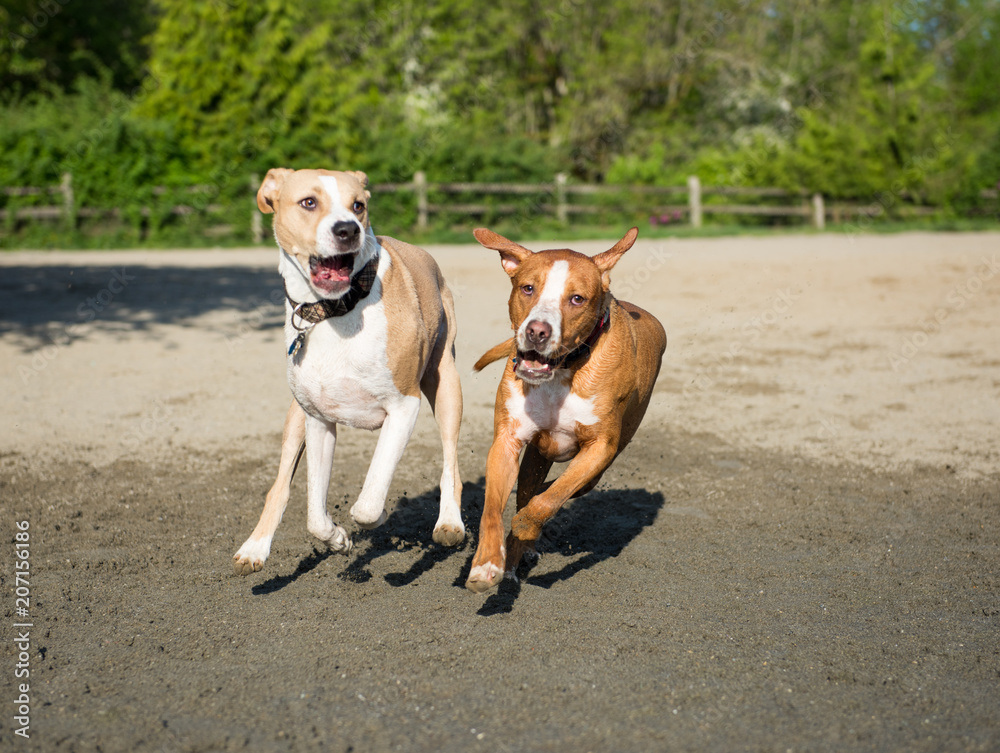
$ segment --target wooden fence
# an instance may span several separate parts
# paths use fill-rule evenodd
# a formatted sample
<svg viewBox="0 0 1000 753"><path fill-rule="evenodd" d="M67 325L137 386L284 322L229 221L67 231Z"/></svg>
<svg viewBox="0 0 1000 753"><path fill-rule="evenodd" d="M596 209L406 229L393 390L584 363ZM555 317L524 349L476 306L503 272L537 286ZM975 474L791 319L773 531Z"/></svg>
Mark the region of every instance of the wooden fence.
<svg viewBox="0 0 1000 753"><path fill-rule="evenodd" d="M382 184L374 187L372 191L387 192L409 191L416 195L418 229L426 229L431 214L445 212L477 215L487 213L509 214L523 211L523 206L512 204L466 204L451 202L434 204L429 201L430 194L531 195L536 199L529 206L539 214L549 214L563 224L568 224L570 215L592 214L608 211L608 205L571 202L573 196L610 197L623 194L645 198L644 205L653 218L686 216L693 227L702 227L704 214L719 214L781 216L798 216L810 220L815 227L824 228L827 214L822 195L768 188L738 187L703 187L696 176L690 177L686 186L623 186L568 183L566 174L558 173L552 183L521 184L503 183L446 183L428 184L424 172L418 172L411 183ZM758 204L720 204L704 203L703 197L712 195L800 199L800 203L790 206ZM684 203L665 203L661 199L687 196Z"/></svg>
<svg viewBox="0 0 1000 753"><path fill-rule="evenodd" d="M437 213L459 213L476 215L488 213L508 214L523 211L523 206L512 204L467 204L452 202L430 203L431 194L528 195L535 197L530 206L538 214L547 214L567 225L571 215L592 214L608 211L608 204L573 203L572 196L603 197L627 196L640 198L654 225L661 217L673 221L683 219L694 228L702 227L705 214L775 217L798 217L823 230L828 218L836 223L865 214L877 216L890 207L901 216L926 216L941 211L935 207L906 204L913 199L906 191L887 197L875 197L867 204L837 201L828 202L822 194L776 188L732 186L703 186L698 176L690 176L685 186L633 186L570 184L565 174L557 174L553 183L524 184L502 183L428 183L423 172L417 172L412 182L373 186L373 191L382 192L410 191L416 196L418 230L428 228L430 215ZM784 204L764 203L746 203L747 199L786 200ZM705 201L710 197L732 197L736 202ZM997 190L984 190L983 198L997 198Z"/></svg>
<svg viewBox="0 0 1000 753"><path fill-rule="evenodd" d="M118 218L123 214L118 209L77 206L71 173L64 173L59 185L43 187L0 187L0 195L17 197L26 196L59 196L59 204L21 207L5 210L9 219L60 219L70 228L75 227L79 218L109 217ZM207 185L192 185L181 188L181 192L192 195L192 204L173 205L166 211L175 215L190 215L202 212L222 211L225 207L221 204L193 200L199 196L212 196L218 192L218 187ZM224 234L235 230L231 225L221 225L208 230L214 234ZM153 196L161 196L171 191L167 187L157 186L152 189ZM144 217L152 216L152 210L148 207L143 207L140 212ZM255 194L259 181L251 186Z"/></svg>
<svg viewBox="0 0 1000 753"><path fill-rule="evenodd" d="M608 212L616 197L629 196L633 202L627 210L634 214L637 199L653 225L684 221L694 228L702 227L705 214L780 217L798 217L821 230L829 217L837 224L852 217L881 215L889 206L898 216L924 216L936 213L938 208L904 204L911 198L904 192L878 197L867 203L828 202L821 194L772 188L732 186L703 186L697 176L690 176L685 186L618 186L569 183L566 174L557 174L551 183L520 184L514 183L429 183L423 171L418 171L411 182L378 184L371 187L373 194L411 192L415 198L418 231L427 229L432 214L547 214L564 224L569 224L571 216ZM59 196L58 204L7 209L8 215L16 219L59 219L74 228L79 217L119 216L118 210L76 206L71 173L65 173L59 185L46 187L2 187L0 193L6 196ZM448 195L513 196L530 197L528 203L465 203L447 200ZM223 210L221 205L192 201L200 207L183 204L169 207L170 214L182 215ZM256 243L266 238L260 213L253 212L250 233ZM195 185L182 190L195 196L217 193L218 187ZM230 224L207 229L212 234L235 232ZM981 191L982 198L993 200L999 198L996 188ZM251 175L247 185L254 194L259 186L259 176ZM783 204L763 203L745 203L746 199L783 200ZM733 202L705 201L710 197L733 198ZM167 187L155 187L153 196L167 194ZM574 201L573 197L591 197L591 203ZM144 208L142 214L149 217L151 209ZM431 197L440 197L440 202L432 203Z"/></svg>

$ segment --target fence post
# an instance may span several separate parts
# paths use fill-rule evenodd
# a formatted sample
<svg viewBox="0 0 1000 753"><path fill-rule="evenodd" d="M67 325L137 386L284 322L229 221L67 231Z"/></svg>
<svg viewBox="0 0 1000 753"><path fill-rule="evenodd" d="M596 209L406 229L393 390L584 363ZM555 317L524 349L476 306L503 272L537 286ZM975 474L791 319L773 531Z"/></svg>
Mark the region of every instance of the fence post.
<svg viewBox="0 0 1000 753"><path fill-rule="evenodd" d="M568 211L566 199L566 189L567 177L565 173L560 172L556 174L555 178L556 198L556 216L558 221L562 224L568 224Z"/></svg>
<svg viewBox="0 0 1000 753"><path fill-rule="evenodd" d="M699 229L702 225L702 215L701 188L700 179L696 176L689 176L687 180L689 211L691 226Z"/></svg>
<svg viewBox="0 0 1000 753"><path fill-rule="evenodd" d="M418 230L425 230L428 225L428 208L427 181L424 171L417 171L414 175L413 179L414 189L416 194L417 210L417 226Z"/></svg>
<svg viewBox="0 0 1000 753"><path fill-rule="evenodd" d="M812 223L815 228L822 230L825 228L825 209L823 196L819 193L812 194Z"/></svg>
<svg viewBox="0 0 1000 753"><path fill-rule="evenodd" d="M252 213L251 224L251 231L252 241L254 245L259 245L263 238L262 214L258 209L254 209ZM250 186L251 192L255 195L260 185L259 175L255 173L250 175Z"/></svg>
<svg viewBox="0 0 1000 753"><path fill-rule="evenodd" d="M62 174L60 186L63 202L63 215L65 223L70 230L75 229L75 210L74 193L72 183L72 177L71 173L67 172Z"/></svg>

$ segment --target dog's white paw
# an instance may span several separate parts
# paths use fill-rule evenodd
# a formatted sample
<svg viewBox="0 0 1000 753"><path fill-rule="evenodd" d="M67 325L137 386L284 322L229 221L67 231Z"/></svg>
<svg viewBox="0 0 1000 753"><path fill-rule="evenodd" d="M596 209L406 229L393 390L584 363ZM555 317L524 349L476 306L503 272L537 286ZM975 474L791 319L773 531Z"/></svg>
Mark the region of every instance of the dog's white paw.
<svg viewBox="0 0 1000 753"><path fill-rule="evenodd" d="M234 574L244 576L261 570L269 554L270 547L268 541L248 539L234 555L233 559Z"/></svg>
<svg viewBox="0 0 1000 753"><path fill-rule="evenodd" d="M323 542L327 548L334 552L349 553L352 547L352 542L349 535L345 529L335 524L327 517L325 521L321 521L320 524L311 525L307 528L313 536Z"/></svg>
<svg viewBox="0 0 1000 753"><path fill-rule="evenodd" d="M451 547L461 544L465 537L465 529L463 525L447 524L440 524L435 527L432 535L433 541L440 545Z"/></svg>
<svg viewBox="0 0 1000 753"><path fill-rule="evenodd" d="M360 528L369 529L377 527L383 524L387 520L387 515L383 507L377 510L367 509L356 503L351 510L351 517Z"/></svg>
<svg viewBox="0 0 1000 753"><path fill-rule="evenodd" d="M324 540L328 548L333 551L342 553L346 555L352 550L353 543L349 535L344 528L335 525L331 534Z"/></svg>
<svg viewBox="0 0 1000 753"><path fill-rule="evenodd" d="M465 584L467 588L475 593L483 593L497 586L503 577L503 570L501 566L489 562L475 567L470 572L470 574Z"/></svg>

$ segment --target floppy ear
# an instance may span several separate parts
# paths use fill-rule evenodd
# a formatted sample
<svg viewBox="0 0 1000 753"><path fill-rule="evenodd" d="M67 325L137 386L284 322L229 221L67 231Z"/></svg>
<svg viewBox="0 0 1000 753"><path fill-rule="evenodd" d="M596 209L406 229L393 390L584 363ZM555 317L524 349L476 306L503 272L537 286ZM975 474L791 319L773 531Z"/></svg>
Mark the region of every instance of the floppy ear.
<svg viewBox="0 0 1000 753"><path fill-rule="evenodd" d="M267 173L257 193L257 204L261 212L267 214L275 212L275 205L286 177L294 171L287 168L272 168Z"/></svg>
<svg viewBox="0 0 1000 753"><path fill-rule="evenodd" d="M634 226L612 248L591 258L602 274L602 284L605 291L609 290L610 284L610 271L624 254L624 253L630 249L636 240L638 235L638 229Z"/></svg>
<svg viewBox="0 0 1000 753"><path fill-rule="evenodd" d="M502 266L507 274L513 277L521 263L533 253L528 249L490 230L483 228L476 228L473 233L478 242L483 246L500 252Z"/></svg>
<svg viewBox="0 0 1000 753"><path fill-rule="evenodd" d="M351 176L358 180L365 189L369 184L369 180L367 174L362 171L346 171L346 174ZM370 191L366 190L364 192L366 199L370 200L371 196Z"/></svg>

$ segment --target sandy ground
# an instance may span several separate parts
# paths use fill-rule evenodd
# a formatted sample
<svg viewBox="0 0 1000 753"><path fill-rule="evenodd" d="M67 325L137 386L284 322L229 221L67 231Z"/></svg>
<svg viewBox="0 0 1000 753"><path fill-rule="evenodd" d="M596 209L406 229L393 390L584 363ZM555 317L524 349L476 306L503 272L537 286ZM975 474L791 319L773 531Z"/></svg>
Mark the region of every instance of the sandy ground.
<svg viewBox="0 0 1000 753"><path fill-rule="evenodd" d="M593 493L567 506L544 532L541 561L521 583L480 598L461 588L474 549L441 550L429 541L435 513L440 444L427 406L394 481L384 527L357 533L350 558L317 551L305 530L304 485L299 478L265 571L245 579L231 575L231 556L252 529L276 467L281 422L289 401L281 344L281 290L274 249L149 252L6 253L0 257L0 489L5 668L0 671L1 747L67 751L366 750L1000 750L1000 467L1000 234L828 235L640 241L613 273L613 291L660 317L670 341L654 400L637 438ZM464 516L475 540L499 366L473 376L473 360L507 335L507 281L494 252L471 245L431 247L456 295L465 407L461 452ZM341 524L361 485L375 436L343 431L329 501ZM15 613L16 522L30 523L30 605L28 618ZM30 685L30 742L14 736L10 713L26 680ZM14 622L31 621L30 677L18 680ZM588 254L606 249L611 242L572 244Z"/></svg>

